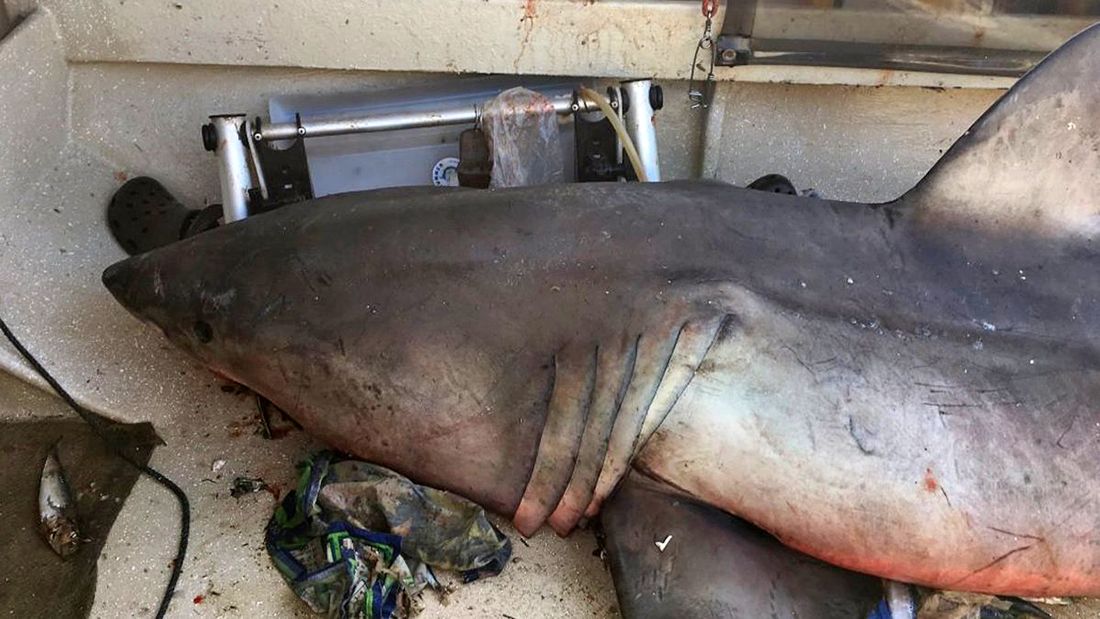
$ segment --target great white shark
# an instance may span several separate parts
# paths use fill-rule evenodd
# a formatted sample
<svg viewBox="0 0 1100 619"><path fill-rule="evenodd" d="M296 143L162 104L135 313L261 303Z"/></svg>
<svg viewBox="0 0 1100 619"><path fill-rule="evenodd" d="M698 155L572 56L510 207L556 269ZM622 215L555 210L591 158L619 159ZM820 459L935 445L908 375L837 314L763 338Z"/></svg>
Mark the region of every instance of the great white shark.
<svg viewBox="0 0 1100 619"><path fill-rule="evenodd" d="M932 587L1019 596L1100 595L1100 83L1100 28L1077 35L1025 76L976 122L912 190L889 204L861 204L764 193L713 182L574 184L500 190L342 194L284 207L115 264L102 277L120 303L206 365L266 396L331 445L509 515L524 535L547 523L563 535L621 494L680 504L736 515L798 552L855 572ZM740 608L737 596L762 595L752 583L733 593L718 592L734 572L758 559L742 546L716 559L723 546L724 514L709 523L694 555L683 547L680 562L707 573L669 594L692 615ZM816 573L825 566L782 555L776 574ZM663 556L655 548L633 567L652 570L628 584L653 583ZM650 511L619 507L610 520L621 529ZM630 561L617 561L617 586L631 579ZM648 617L645 606L627 601L624 611ZM609 529L613 551L630 545Z"/></svg>

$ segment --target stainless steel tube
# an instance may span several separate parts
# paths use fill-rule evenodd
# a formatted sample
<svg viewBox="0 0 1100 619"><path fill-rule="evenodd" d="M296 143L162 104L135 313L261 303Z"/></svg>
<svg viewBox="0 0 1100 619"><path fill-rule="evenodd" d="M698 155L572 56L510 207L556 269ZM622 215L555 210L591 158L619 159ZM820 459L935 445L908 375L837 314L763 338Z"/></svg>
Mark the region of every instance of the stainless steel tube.
<svg viewBox="0 0 1100 619"><path fill-rule="evenodd" d="M465 105L428 111L395 112L350 118L304 120L299 123L277 123L261 126L254 131L253 139L257 141L268 141L290 139L297 137L318 137L448 125L471 124L477 120L480 110L479 106ZM550 97L556 112L560 114L568 114L573 112L573 95L569 93Z"/></svg>
<svg viewBox="0 0 1100 619"><path fill-rule="evenodd" d="M224 222L228 223L245 219L248 215L248 190L253 186L245 146L241 139L241 128L246 122L246 115L219 115L210 117L216 139L216 152L219 162L219 172Z"/></svg>
<svg viewBox="0 0 1100 619"><path fill-rule="evenodd" d="M649 182L661 181L655 126L653 120L655 112L650 96L650 90L654 87L651 80L637 80L622 83L620 87L623 94L629 103L623 116L623 123L635 146L642 166Z"/></svg>

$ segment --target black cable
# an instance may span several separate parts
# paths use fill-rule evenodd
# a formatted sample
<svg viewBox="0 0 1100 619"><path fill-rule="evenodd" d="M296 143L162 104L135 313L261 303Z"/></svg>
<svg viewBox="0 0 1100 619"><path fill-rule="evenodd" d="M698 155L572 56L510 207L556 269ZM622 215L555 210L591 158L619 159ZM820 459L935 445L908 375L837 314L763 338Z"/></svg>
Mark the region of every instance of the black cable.
<svg viewBox="0 0 1100 619"><path fill-rule="evenodd" d="M0 329L11 344L33 368L53 389L92 429L94 433L102 439L117 456L170 491L177 499L180 509L180 531L179 542L170 577L156 614L157 619L165 617L181 573L189 538L190 524L190 505L186 494L174 481L152 468L135 460L116 445L103 431L100 420L95 415L78 404L75 400L22 344L4 321L0 317Z"/></svg>

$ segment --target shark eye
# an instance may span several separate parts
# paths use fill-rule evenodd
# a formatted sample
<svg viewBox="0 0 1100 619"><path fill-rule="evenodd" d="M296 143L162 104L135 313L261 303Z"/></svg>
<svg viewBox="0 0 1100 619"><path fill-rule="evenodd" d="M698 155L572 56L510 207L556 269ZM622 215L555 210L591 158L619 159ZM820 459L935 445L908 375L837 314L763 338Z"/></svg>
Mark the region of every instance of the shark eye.
<svg viewBox="0 0 1100 619"><path fill-rule="evenodd" d="M213 329L207 322L200 320L194 323L193 328L194 335L201 343L205 344L211 342L213 338Z"/></svg>

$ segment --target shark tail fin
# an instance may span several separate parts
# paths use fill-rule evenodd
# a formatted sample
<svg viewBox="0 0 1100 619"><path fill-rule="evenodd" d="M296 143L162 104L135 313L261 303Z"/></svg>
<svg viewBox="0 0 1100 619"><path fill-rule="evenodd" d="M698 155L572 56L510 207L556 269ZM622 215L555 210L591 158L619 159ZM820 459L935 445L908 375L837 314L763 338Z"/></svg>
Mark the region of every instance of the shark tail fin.
<svg viewBox="0 0 1100 619"><path fill-rule="evenodd" d="M1100 47L1100 23L1082 31L1044 59L1004 94L941 158L919 184L899 199L899 206L910 209L918 221L931 221L992 230L1021 231L1055 237L1091 238L1100 236Z"/></svg>

